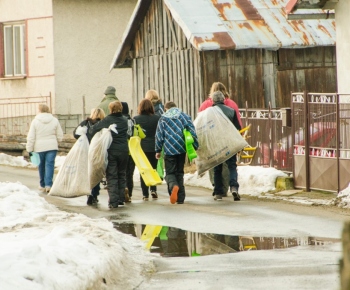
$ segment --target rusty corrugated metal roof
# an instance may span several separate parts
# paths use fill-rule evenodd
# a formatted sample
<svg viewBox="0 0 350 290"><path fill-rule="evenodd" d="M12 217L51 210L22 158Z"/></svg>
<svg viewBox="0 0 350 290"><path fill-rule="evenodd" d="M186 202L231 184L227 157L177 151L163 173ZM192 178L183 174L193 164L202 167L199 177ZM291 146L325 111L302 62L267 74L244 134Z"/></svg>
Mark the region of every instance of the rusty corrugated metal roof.
<svg viewBox="0 0 350 290"><path fill-rule="evenodd" d="M300 48L316 46L333 46L336 41L335 19L288 20L285 10L289 0L191 0L163 0L170 11L174 19L182 29L187 38L197 50L212 50L260 48L274 50L281 48ZM148 9L150 1L139 0L120 45L115 55L111 68L121 67L131 46L137 25L143 19L137 19L138 11ZM316 9L318 13L323 13L321 9Z"/></svg>

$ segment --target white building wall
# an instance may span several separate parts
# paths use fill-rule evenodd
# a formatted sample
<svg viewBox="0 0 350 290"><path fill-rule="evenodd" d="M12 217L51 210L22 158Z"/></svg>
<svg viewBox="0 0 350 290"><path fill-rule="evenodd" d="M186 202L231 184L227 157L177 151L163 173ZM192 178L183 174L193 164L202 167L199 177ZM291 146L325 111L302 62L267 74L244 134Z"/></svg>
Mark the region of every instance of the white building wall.
<svg viewBox="0 0 350 290"><path fill-rule="evenodd" d="M47 96L54 91L53 50L52 27L52 9L51 0L2 0L0 3L0 22L5 23L17 21L25 22L26 26L26 57L27 77L23 79L0 79L0 98L18 98L43 96Z"/></svg>
<svg viewBox="0 0 350 290"><path fill-rule="evenodd" d="M350 28L349 30L350 22L349 17L350 5L350 1L346 0L340 0L337 5L335 10L336 12L336 39L337 69L338 89L338 93L343 94L350 94L350 84L349 80L350 72Z"/></svg>
<svg viewBox="0 0 350 290"><path fill-rule="evenodd" d="M83 110L82 96L85 95L85 112L90 114L90 110L98 105L103 97L105 88L110 85L115 86L117 91L116 95L120 100L129 102L129 106L132 107L132 76L131 69L125 69L109 71L115 50L118 45L136 4L137 0L53 0L54 37L55 87L56 97L55 105L57 114L82 114Z"/></svg>
<svg viewBox="0 0 350 290"><path fill-rule="evenodd" d="M48 15L52 15L52 9L51 0L0 0L0 12L1 22L8 21L21 20L34 18L47 17Z"/></svg>

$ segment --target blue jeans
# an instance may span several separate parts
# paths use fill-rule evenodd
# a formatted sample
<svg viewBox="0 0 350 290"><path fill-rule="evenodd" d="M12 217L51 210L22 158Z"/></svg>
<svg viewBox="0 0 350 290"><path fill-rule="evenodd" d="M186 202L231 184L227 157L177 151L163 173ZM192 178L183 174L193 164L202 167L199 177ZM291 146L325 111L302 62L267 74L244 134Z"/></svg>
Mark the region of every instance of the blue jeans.
<svg viewBox="0 0 350 290"><path fill-rule="evenodd" d="M237 189L237 192L239 188L238 179L237 167L236 160L236 155L234 155L226 161L229 171L229 183L230 187L233 187ZM224 194L223 184L222 171L223 164L220 164L215 167L214 168L214 195L220 195Z"/></svg>
<svg viewBox="0 0 350 290"><path fill-rule="evenodd" d="M40 157L40 163L38 167L40 180L40 186L44 188L47 187L52 187L53 181L54 170L55 160L57 154L57 150L49 150L51 151L38 152L38 153Z"/></svg>

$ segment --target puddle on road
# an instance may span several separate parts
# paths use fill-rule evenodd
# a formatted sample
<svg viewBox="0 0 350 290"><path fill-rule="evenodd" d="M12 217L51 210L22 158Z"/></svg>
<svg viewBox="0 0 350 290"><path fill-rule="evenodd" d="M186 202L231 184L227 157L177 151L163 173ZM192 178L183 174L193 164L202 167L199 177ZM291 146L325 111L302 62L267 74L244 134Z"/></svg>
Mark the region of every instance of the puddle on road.
<svg viewBox="0 0 350 290"><path fill-rule="evenodd" d="M340 239L305 237L286 238L278 237L259 237L226 235L210 233L201 233L186 231L178 228L155 225L147 225L123 223L117 223L112 220L114 227L120 232L137 237L146 242L146 248L153 253L158 253L165 257L177 257L200 256L218 254L234 253L242 251L261 250L266 250L281 249L307 245L316 246L326 245L341 242Z"/></svg>

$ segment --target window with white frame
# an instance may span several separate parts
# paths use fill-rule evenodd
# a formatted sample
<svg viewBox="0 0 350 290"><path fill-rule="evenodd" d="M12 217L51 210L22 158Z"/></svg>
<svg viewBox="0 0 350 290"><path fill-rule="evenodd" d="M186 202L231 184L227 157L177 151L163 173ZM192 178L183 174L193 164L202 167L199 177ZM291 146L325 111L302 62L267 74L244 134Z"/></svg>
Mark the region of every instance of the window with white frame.
<svg viewBox="0 0 350 290"><path fill-rule="evenodd" d="M7 77L25 76L26 72L25 71L25 25L20 23L14 24L4 24L3 27L4 52L4 76Z"/></svg>

